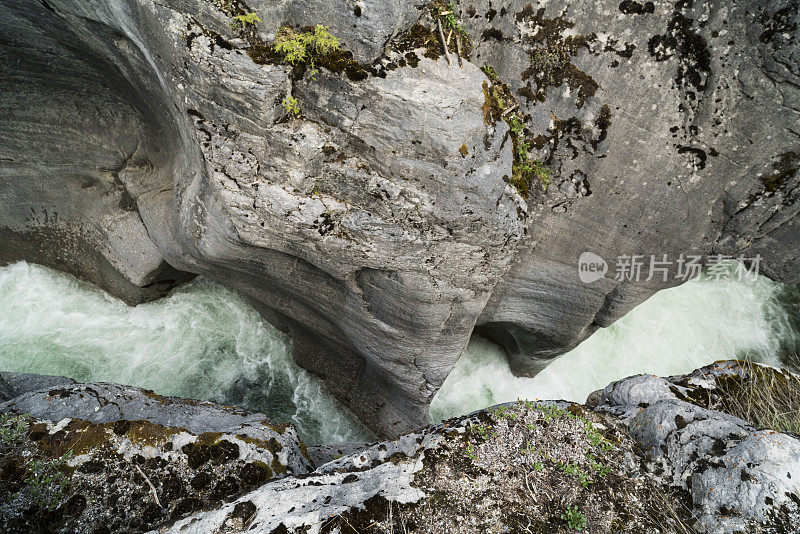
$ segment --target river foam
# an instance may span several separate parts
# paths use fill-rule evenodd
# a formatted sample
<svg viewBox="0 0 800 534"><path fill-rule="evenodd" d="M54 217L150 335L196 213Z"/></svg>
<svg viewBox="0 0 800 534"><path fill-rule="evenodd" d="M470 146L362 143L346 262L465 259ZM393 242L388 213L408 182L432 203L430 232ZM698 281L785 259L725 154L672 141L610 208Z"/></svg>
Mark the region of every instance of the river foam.
<svg viewBox="0 0 800 534"><path fill-rule="evenodd" d="M0 370L61 375L84 381L108 381L144 387L161 394L208 400L265 412L275 421L294 423L307 444L335 443L370 439L369 433L323 390L318 380L292 363L289 339L267 323L241 296L210 280L198 278L158 301L131 307L90 285L43 267L20 262L0 269ZM800 295L796 286L782 286L762 277L753 282L714 281L706 277L657 294L610 327L601 330L532 379L513 377L500 347L475 337L431 405L431 416L434 421L516 398L565 399L583 402L588 393L633 373L668 375L686 372L719 359L747 356L755 360L798 369L792 357L800 347Z"/></svg>
<svg viewBox="0 0 800 534"><path fill-rule="evenodd" d="M797 286L779 284L761 276L752 281L740 280L735 274L736 264L731 263L721 280L706 275L677 287L661 291L634 309L610 327L601 329L570 352L560 357L532 379L513 377L501 348L487 340L474 338L431 404L431 420L437 421L498 403L520 399L562 399L583 403L590 392L603 388L611 382L637 373L646 373L664 376L685 373L718 360L734 358L745 358L798 371L796 355L800 346L800 292Z"/></svg>
<svg viewBox="0 0 800 534"><path fill-rule="evenodd" d="M148 388L160 394L208 400L265 412L275 421L295 423L303 439L310 444L358 441L369 437L365 430L341 408L311 375L295 365L290 356L291 343L283 334L270 325L239 295L207 279L199 278L175 290L162 300L132 307L96 288L67 275L38 266L20 262L0 269L0 370L60 375L83 381L108 381Z"/></svg>

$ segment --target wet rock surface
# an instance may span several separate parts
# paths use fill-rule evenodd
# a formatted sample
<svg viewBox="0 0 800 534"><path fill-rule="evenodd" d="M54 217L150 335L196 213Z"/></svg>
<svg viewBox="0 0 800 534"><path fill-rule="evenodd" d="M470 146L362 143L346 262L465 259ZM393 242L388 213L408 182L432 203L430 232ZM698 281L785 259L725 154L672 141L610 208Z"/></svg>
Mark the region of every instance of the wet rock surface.
<svg viewBox="0 0 800 534"><path fill-rule="evenodd" d="M590 286L579 282L576 259L589 249L613 263L619 255L763 255L762 270L777 280L797 281L797 192L798 82L797 1L532 3L522 0L458 2L456 14L472 42L452 65L442 56L429 3L413 1L314 2L94 0L4 1L0 6L0 122L0 262L27 259L72 272L133 303L155 298L195 274L207 275L252 297L265 317L293 335L296 361L323 379L328 389L376 432L392 437L425 424L428 405L476 329L506 347L515 373L528 375L657 291L681 280L615 281L610 276ZM553 170L548 190L532 182L527 199L509 184L514 158L507 122L486 120L485 65L491 65L513 95L531 153ZM271 47L280 27L305 28L324 23L342 42L341 52L319 60L317 70L281 62ZM263 21L243 29L233 18L253 11ZM282 103L289 95L299 100L300 117L289 117Z"/></svg>

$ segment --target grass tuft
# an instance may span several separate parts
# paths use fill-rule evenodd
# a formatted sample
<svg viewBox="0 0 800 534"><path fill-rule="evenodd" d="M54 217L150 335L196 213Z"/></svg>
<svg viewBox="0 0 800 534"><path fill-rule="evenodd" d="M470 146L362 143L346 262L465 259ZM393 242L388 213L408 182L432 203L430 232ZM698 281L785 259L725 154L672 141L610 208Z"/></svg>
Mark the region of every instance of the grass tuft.
<svg viewBox="0 0 800 534"><path fill-rule="evenodd" d="M745 360L738 363L744 371L744 376L719 377L717 381L720 392L720 405L717 409L741 418L762 429L768 429L800 435L800 377L789 373L766 367Z"/></svg>

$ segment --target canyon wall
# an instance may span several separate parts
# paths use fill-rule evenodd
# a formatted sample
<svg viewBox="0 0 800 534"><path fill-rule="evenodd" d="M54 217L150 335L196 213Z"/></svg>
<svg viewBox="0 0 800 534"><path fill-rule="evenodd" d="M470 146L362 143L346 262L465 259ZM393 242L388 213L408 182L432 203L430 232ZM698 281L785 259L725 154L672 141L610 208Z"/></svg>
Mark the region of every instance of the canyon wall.
<svg viewBox="0 0 800 534"><path fill-rule="evenodd" d="M475 330L503 344L515 372L528 375L660 289L680 283L674 264L666 277L614 280L614 263L620 255L761 255L761 271L779 281L798 281L798 165L800 157L800 48L797 41L798 1L720 2L544 2L464 0L456 7L473 46L464 43L464 59L443 55L428 2L317 0L311 2L132 0L0 1L0 263L26 259L71 272L133 303L152 299L195 274L211 277L248 295L268 319L293 335L296 361L323 379L327 388L374 430L392 436L425 424L429 403ZM323 24L342 41L342 50L319 60L316 70L280 61L270 46L282 26L301 28ZM514 163L521 138L551 171L552 184L514 188ZM606 258L613 272L591 285L578 280L577 260L587 250ZM495 87L506 95L504 116L491 114ZM282 104L291 95L299 101L300 117L289 116ZM255 11L261 23L238 26L234 17ZM510 114L524 123L522 137L509 131Z"/></svg>

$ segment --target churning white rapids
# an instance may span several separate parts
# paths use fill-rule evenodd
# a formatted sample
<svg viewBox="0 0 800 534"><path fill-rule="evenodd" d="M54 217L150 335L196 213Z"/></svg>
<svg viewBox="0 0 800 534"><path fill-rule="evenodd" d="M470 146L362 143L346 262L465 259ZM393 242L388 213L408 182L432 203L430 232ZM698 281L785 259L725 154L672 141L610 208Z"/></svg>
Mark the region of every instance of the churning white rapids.
<svg viewBox="0 0 800 534"><path fill-rule="evenodd" d="M599 330L570 352L557 359L532 379L514 377L496 345L483 339L474 338L434 399L430 411L432 420L436 421L499 403L523 399L561 399L583 403L590 393L626 376L643 373L665 376L686 373L718 360L740 358L798 371L797 353L800 348L800 286L778 284L760 275L753 281L741 280L735 275L736 263L730 261L726 277L715 279L705 274L678 287L660 291L611 326Z"/></svg>
<svg viewBox="0 0 800 534"><path fill-rule="evenodd" d="M206 400L266 412L274 421L295 423L302 438L309 444L361 441L371 437L353 418L348 416L312 376L294 364L290 356L291 345L286 336L266 322L241 296L208 279L198 278L176 289L163 299L133 307L88 284L46 268L21 262L0 269L0 370L65 376L81 381L107 381L147 388L159 394Z"/></svg>
<svg viewBox="0 0 800 534"><path fill-rule="evenodd" d="M198 278L158 301L132 307L75 278L23 262L0 268L0 370L69 376L81 381L108 381L144 387L164 395L198 398L265 412L276 421L295 423L302 438L310 444L366 440L371 436L331 398L313 377L291 362L291 341L270 325L237 294L209 280ZM700 279L657 294L609 328L601 330L532 379L514 378L500 348L484 339L475 338L432 403L431 420L441 420L500 402L522 398L559 398L583 402L587 394L627 375L644 372L662 375L682 373L719 359L746 356L778 366L796 366L784 360L800 346L798 287L776 284L763 277L753 282Z"/></svg>

